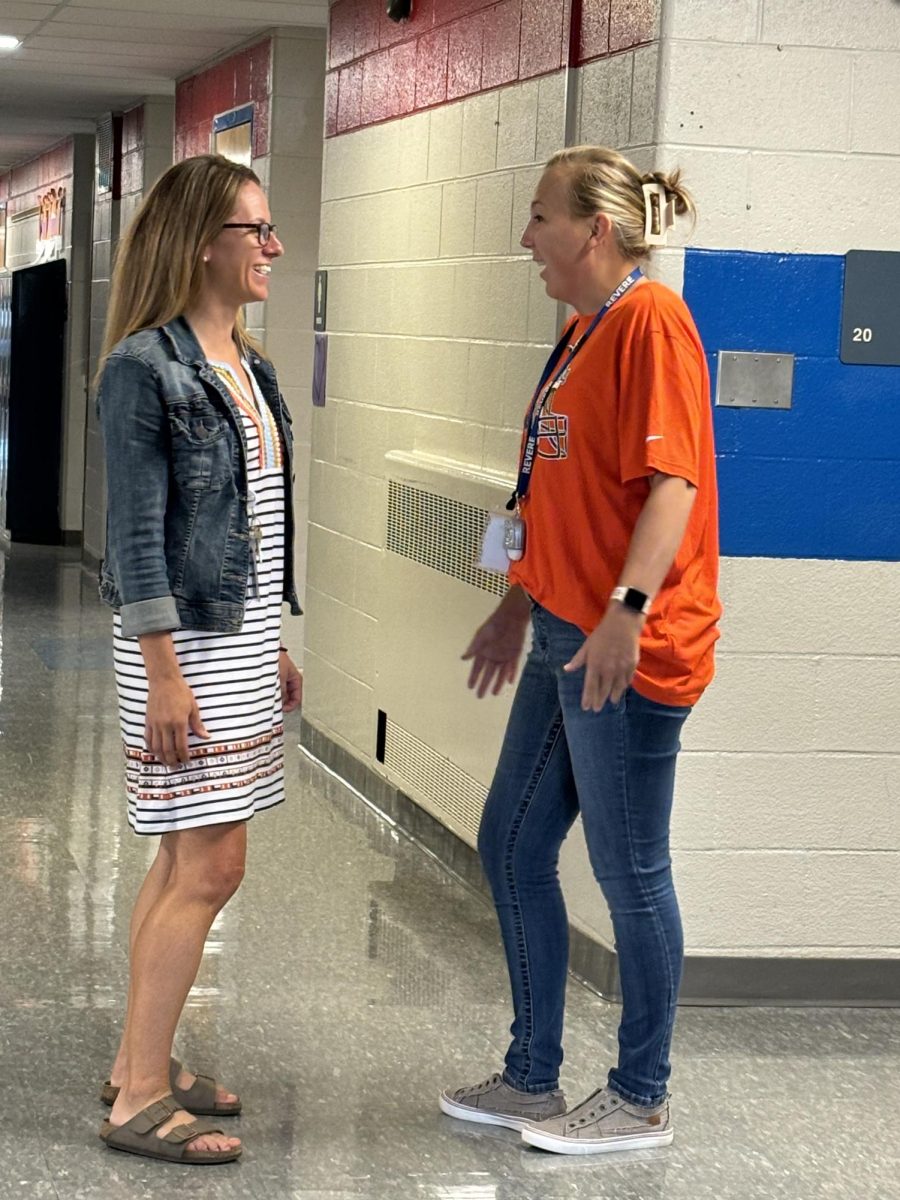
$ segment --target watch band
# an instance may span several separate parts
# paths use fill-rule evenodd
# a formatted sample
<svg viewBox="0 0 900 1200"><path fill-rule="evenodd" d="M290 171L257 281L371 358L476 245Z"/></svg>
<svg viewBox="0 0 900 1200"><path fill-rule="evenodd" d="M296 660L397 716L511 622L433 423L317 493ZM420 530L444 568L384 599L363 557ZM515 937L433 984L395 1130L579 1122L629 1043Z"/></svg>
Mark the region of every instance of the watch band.
<svg viewBox="0 0 900 1200"><path fill-rule="evenodd" d="M646 616L650 610L652 598L645 593L637 589L624 586L618 586L610 593L610 599L618 602L635 612Z"/></svg>

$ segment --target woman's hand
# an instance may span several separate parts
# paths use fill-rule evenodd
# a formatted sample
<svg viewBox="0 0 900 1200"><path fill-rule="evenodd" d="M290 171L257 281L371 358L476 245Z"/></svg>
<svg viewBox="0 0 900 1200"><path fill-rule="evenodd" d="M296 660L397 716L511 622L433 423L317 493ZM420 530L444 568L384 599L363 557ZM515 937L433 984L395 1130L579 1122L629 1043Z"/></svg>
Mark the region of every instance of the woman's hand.
<svg viewBox="0 0 900 1200"><path fill-rule="evenodd" d="M498 695L505 684L514 682L525 639L531 603L518 586L509 591L493 614L478 629L462 657L463 661L474 660L466 685L471 689L477 688L477 698L483 698L490 688L493 695Z"/></svg>
<svg viewBox="0 0 900 1200"><path fill-rule="evenodd" d="M145 724L145 739L148 750L162 763L170 767L189 762L188 731L205 740L210 736L201 719L198 706L191 689L179 673L160 679L150 679Z"/></svg>
<svg viewBox="0 0 900 1200"><path fill-rule="evenodd" d="M585 674L581 705L583 710L599 712L608 699L617 704L633 678L639 659L639 640L644 621L643 614L633 612L616 602L611 602L601 622L587 638L578 652L563 668L568 674L584 668Z"/></svg>
<svg viewBox="0 0 900 1200"><path fill-rule="evenodd" d="M281 650L279 654L279 670L281 689L282 708L285 713L295 710L302 705L303 680L302 673L293 662L286 650Z"/></svg>

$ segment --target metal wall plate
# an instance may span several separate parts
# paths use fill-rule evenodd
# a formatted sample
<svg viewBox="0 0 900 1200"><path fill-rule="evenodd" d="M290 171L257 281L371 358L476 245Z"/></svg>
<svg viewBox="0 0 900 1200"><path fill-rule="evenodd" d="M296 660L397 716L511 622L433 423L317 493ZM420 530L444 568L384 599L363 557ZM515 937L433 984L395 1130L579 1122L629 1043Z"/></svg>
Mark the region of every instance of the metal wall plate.
<svg viewBox="0 0 900 1200"><path fill-rule="evenodd" d="M794 362L794 354L784 353L744 352L724 350L718 352L717 388L715 402L717 406L780 409L791 409Z"/></svg>

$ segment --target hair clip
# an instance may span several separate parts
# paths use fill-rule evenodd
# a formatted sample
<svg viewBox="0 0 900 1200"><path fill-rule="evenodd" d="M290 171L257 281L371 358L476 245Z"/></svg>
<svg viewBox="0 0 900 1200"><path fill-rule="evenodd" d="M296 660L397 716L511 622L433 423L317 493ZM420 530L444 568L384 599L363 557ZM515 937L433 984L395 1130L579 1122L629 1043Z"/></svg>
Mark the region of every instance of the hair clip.
<svg viewBox="0 0 900 1200"><path fill-rule="evenodd" d="M648 245L667 246L668 232L675 224L675 198L667 195L666 187L658 182L642 183L645 208L644 240Z"/></svg>

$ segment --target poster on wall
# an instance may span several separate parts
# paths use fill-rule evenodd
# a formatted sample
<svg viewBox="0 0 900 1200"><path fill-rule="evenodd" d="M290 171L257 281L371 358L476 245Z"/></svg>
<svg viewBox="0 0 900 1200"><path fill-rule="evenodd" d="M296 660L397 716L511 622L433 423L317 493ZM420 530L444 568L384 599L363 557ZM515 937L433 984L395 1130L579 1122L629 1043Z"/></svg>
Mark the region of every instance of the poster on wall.
<svg viewBox="0 0 900 1200"><path fill-rule="evenodd" d="M252 156L252 136L253 104L251 103L214 117L212 131L212 151L220 155L250 168Z"/></svg>
<svg viewBox="0 0 900 1200"><path fill-rule="evenodd" d="M38 196L38 211L39 221L36 248L38 262L48 261L61 257L63 247L66 189L62 187L55 187Z"/></svg>

